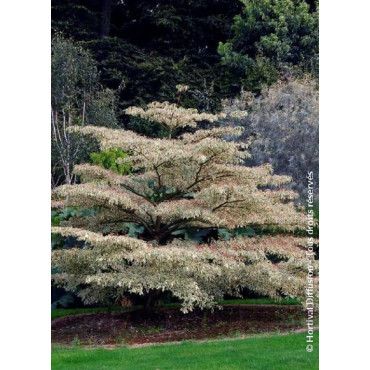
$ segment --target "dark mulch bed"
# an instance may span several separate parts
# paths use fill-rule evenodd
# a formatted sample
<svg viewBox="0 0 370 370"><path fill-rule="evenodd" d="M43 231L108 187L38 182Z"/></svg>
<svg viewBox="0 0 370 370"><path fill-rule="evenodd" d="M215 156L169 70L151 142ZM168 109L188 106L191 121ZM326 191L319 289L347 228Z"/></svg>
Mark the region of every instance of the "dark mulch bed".
<svg viewBox="0 0 370 370"><path fill-rule="evenodd" d="M269 332L278 330L283 331L288 331L302 327L306 316L301 306L289 305L240 305L238 306L224 306L222 310L217 309L213 312L197 310L188 314L184 314L178 309L163 308L155 310L150 316L141 311L136 311L121 313L103 313L87 315L76 315L60 318L52 322L51 338L53 343L68 344L74 343L96 345L128 343L126 344L136 344L211 338L244 334L251 334Z"/></svg>

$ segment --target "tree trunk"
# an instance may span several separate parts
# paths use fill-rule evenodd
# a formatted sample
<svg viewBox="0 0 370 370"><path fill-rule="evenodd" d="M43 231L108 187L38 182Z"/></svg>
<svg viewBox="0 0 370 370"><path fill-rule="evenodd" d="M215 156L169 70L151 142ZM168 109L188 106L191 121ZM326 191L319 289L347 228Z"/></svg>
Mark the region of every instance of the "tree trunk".
<svg viewBox="0 0 370 370"><path fill-rule="evenodd" d="M145 299L144 307L144 311L148 313L151 313L153 310L155 306L155 305L159 298L161 294L161 291L157 290L151 290L147 295Z"/></svg>
<svg viewBox="0 0 370 370"><path fill-rule="evenodd" d="M65 176L65 184L70 185L72 181L71 180L70 169L68 164L63 167Z"/></svg>
<svg viewBox="0 0 370 370"><path fill-rule="evenodd" d="M109 34L111 22L111 9L112 1L110 0L103 0L102 3L102 14L101 33L101 38L107 37Z"/></svg>

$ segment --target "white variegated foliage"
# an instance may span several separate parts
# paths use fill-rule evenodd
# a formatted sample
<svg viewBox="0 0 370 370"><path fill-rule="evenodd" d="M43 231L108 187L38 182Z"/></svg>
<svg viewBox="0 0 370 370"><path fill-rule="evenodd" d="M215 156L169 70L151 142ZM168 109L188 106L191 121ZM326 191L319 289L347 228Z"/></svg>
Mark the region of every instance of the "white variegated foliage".
<svg viewBox="0 0 370 370"><path fill-rule="evenodd" d="M129 154L125 159L132 164L133 174L120 175L104 168L88 164L76 166L74 171L81 179L81 184L60 186L53 191L53 201L56 207L66 206L93 207L99 211L93 216L70 220L52 231L63 236L72 236L85 242L85 247L53 251L52 264L59 272L53 276L56 283L70 290L78 290L85 302L99 302L110 296L118 300L128 293L146 295L154 291L169 291L184 302L182 308L185 313L195 307L211 307L226 294L238 295L241 289L246 287L258 293L274 297L303 297L305 284L304 266L307 262L304 247L305 239L286 235L235 239L200 244L174 239L174 232L188 228L208 229L223 228L232 229L249 226L269 227L291 231L306 227L305 215L294 208L295 193L282 187L290 181L290 176L274 176L271 165L248 167L240 165L249 154L245 145L224 138L241 135L242 128L217 128L186 133L177 138L151 139L129 131L87 126L72 129L81 133L93 135L100 141L102 148L120 148ZM219 117L179 107L173 104L154 102L145 110L141 108L129 108L128 113L164 124L169 131L181 127L196 127L198 121L216 121ZM143 240L115 234L115 226L127 222L144 227ZM102 230L110 230L110 234L103 236ZM271 256L279 258L274 263Z"/></svg>

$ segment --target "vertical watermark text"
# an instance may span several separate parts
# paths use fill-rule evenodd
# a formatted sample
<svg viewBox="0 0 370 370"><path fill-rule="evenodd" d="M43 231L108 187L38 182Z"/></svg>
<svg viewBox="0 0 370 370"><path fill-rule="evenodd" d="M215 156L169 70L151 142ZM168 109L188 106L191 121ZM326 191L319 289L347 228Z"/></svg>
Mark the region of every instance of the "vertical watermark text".
<svg viewBox="0 0 370 370"><path fill-rule="evenodd" d="M314 335L314 268L313 263L315 254L314 251L314 236L313 238L315 224L314 219L314 175L312 170L307 173L307 230L306 228L307 236L307 249L306 254L308 262L307 267L306 301L305 305L307 313L307 320L306 351L311 352L313 351Z"/></svg>

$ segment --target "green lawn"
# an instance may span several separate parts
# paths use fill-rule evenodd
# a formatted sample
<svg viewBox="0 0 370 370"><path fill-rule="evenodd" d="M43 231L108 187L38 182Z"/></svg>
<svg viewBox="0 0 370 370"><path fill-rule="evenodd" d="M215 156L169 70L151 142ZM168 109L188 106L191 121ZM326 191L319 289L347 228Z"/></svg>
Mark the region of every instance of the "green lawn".
<svg viewBox="0 0 370 370"><path fill-rule="evenodd" d="M295 299L286 299L276 300L265 298L259 298L255 299L244 299L226 300L218 302L222 305L229 304L235 305L242 304L284 304L282 305L291 304L299 304L299 301ZM109 312L109 309L106 307L101 307L97 308L87 308L65 309L51 309L51 318L53 319L65 316L77 314L87 314L94 313ZM110 310L114 312L121 312L133 309L141 308L138 306L134 307L111 307ZM164 304L163 307L171 308L175 308L180 307L179 303Z"/></svg>
<svg viewBox="0 0 370 370"><path fill-rule="evenodd" d="M118 307L113 307L109 308L105 307L91 308L92 307L83 308L61 309L52 309L51 312L51 319L55 319L61 317L72 315L81 314L103 313L110 312L121 312L128 311L134 309L140 308L140 306L134 307L136 308L130 307L126 307L116 306Z"/></svg>
<svg viewBox="0 0 370 370"><path fill-rule="evenodd" d="M221 369L230 370L237 369L266 370L312 370L319 369L318 360L319 356L318 349L319 340L317 331L314 338L314 350L311 354L306 352L305 333L299 334L291 334L286 336L260 337L236 340L228 340L208 342L186 342L174 345L161 345L131 349L123 348L111 350L102 349L86 350L80 348L62 349L52 349L52 370L64 369L69 370L101 370L105 369L110 370L118 369L123 370L150 370L178 369L183 370L190 369L194 370Z"/></svg>
<svg viewBox="0 0 370 370"><path fill-rule="evenodd" d="M249 298L245 299L242 299L224 300L217 302L222 305L229 304L235 305L242 304L274 304L291 305L295 305L300 304L299 300L297 299L287 299L289 298L279 300L266 298Z"/></svg>

